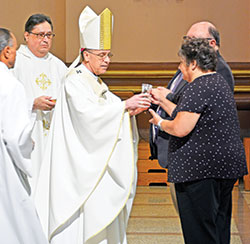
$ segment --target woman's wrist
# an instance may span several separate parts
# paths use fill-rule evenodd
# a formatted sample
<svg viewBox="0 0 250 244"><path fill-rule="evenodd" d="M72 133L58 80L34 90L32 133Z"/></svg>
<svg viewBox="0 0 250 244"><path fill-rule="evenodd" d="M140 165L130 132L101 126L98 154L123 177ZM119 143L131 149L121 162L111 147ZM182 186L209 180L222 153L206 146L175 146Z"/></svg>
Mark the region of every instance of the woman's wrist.
<svg viewBox="0 0 250 244"><path fill-rule="evenodd" d="M163 119L160 119L157 124L158 128L162 131L164 130L162 129L161 125L163 121Z"/></svg>

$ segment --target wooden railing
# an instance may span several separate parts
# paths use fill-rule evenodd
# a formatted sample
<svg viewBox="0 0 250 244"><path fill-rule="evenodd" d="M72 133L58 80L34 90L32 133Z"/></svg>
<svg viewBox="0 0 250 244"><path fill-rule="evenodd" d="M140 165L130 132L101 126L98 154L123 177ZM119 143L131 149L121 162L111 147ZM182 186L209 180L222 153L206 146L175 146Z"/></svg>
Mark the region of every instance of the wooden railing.
<svg viewBox="0 0 250 244"><path fill-rule="evenodd" d="M154 87L161 86L166 86L175 73L178 67L178 63L111 63L108 70L102 77L109 87L112 92L119 93L123 93L123 97L129 96L130 94L139 93L141 90L141 83L151 83ZM238 110L250 110L250 63L237 63L229 63L232 69L233 74L235 79L235 90L234 94Z"/></svg>

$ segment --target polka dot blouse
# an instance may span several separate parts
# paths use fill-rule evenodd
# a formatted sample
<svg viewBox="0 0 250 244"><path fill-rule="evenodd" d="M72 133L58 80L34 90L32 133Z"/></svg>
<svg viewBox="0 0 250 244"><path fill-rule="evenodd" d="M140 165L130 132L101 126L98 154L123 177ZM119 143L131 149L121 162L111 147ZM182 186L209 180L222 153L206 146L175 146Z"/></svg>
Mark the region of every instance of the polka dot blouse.
<svg viewBox="0 0 250 244"><path fill-rule="evenodd" d="M172 116L174 119L179 111L187 111L201 114L201 115L194 129L187 136L180 138L171 135L169 146L169 152L168 159L169 163L168 172L168 181L176 183L185 182L209 178L231 179L240 177L247 174L246 162L244 148L240 138L240 129L236 106L233 95L225 79L219 73L214 73L199 77L189 84L178 104L176 108L173 112Z"/></svg>

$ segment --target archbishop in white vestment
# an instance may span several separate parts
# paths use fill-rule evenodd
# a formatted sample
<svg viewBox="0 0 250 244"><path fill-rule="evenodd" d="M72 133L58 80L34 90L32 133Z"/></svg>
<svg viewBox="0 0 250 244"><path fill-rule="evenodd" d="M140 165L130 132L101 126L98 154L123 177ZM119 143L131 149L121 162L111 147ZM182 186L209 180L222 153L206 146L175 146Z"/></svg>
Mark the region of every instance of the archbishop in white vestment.
<svg viewBox="0 0 250 244"><path fill-rule="evenodd" d="M125 102L121 102L119 98L110 92L107 86L101 81L82 64L72 71L66 80L56 106L45 157L43 162L35 195L35 202L45 231L53 244L62 243L80 244L84 243L91 244L97 243L126 244L126 228L135 192L137 177L136 173L137 149L137 131L134 119L125 109Z"/></svg>
<svg viewBox="0 0 250 244"><path fill-rule="evenodd" d="M0 127L1 131L0 136L0 237L1 243L8 244L44 244L48 243L43 232L32 200L28 193L30 191L26 175L31 176L32 164L30 158L31 151L33 146L31 138L32 123L29 118L25 94L23 86L11 73L3 62L0 62Z"/></svg>
<svg viewBox="0 0 250 244"><path fill-rule="evenodd" d="M12 70L16 78L21 81L24 86L27 95L28 105L31 112L36 115L36 120L35 125L32 132L32 138L35 142L36 146L31 156L32 161L34 166L32 174L32 178L29 179L31 185L32 193L36 186L37 179L39 172L49 131L51 121L52 117L53 111L32 110L34 99L43 95L52 97L52 98L56 99L60 90L61 85L65 75L67 68L64 63L52 54L48 53L43 57L39 58L32 53L26 45L21 45L17 52L16 61L14 69Z"/></svg>
<svg viewBox="0 0 250 244"><path fill-rule="evenodd" d="M150 98L145 94L139 94L123 101L111 92L99 76L105 73L109 65L111 56L111 36L113 19L111 11L107 8L98 16L87 6L82 12L79 19L82 64L76 68L71 69L66 79L56 104L47 145L39 176L36 190L34 196L35 202L44 230L52 244L127 244L126 228L135 193L137 180L137 172L136 168L138 136L134 117L129 114L136 114L143 109L147 109L150 105ZM78 58L73 64L79 62Z"/></svg>

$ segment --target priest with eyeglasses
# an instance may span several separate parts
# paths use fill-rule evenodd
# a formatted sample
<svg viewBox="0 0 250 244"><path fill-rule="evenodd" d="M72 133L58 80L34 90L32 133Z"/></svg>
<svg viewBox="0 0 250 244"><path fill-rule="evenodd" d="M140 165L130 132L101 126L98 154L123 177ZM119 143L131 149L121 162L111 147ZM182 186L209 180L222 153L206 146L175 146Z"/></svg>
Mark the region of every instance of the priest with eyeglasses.
<svg viewBox="0 0 250 244"><path fill-rule="evenodd" d="M134 115L150 106L150 99L148 94L138 94L124 101L109 91L108 87L99 76L105 73L109 65L111 56L111 40L113 17L109 9L105 9L99 16L87 6L80 15L79 24L82 62L78 67L70 69L61 91L60 97L57 101L45 155L40 174L37 188L35 194L35 201L39 216L51 244L81 244L85 243L120 244L127 244L126 229L136 189L137 177L136 171L138 134ZM74 67L80 60L80 56L72 65Z"/></svg>
<svg viewBox="0 0 250 244"><path fill-rule="evenodd" d="M48 135L54 107L56 103L56 99L67 70L66 65L59 59L51 53L49 52L52 45L52 40L55 35L53 32L53 25L51 20L49 17L42 14L35 14L30 16L25 25L24 38L26 42L26 45L21 45L17 52L16 63L14 69L12 70L17 79L23 83L27 96L30 113L36 120L32 133L32 138L34 141L36 146L31 156L33 165L33 173L29 181L31 185L32 192L31 193L33 197L34 188L35 189L40 168Z"/></svg>

